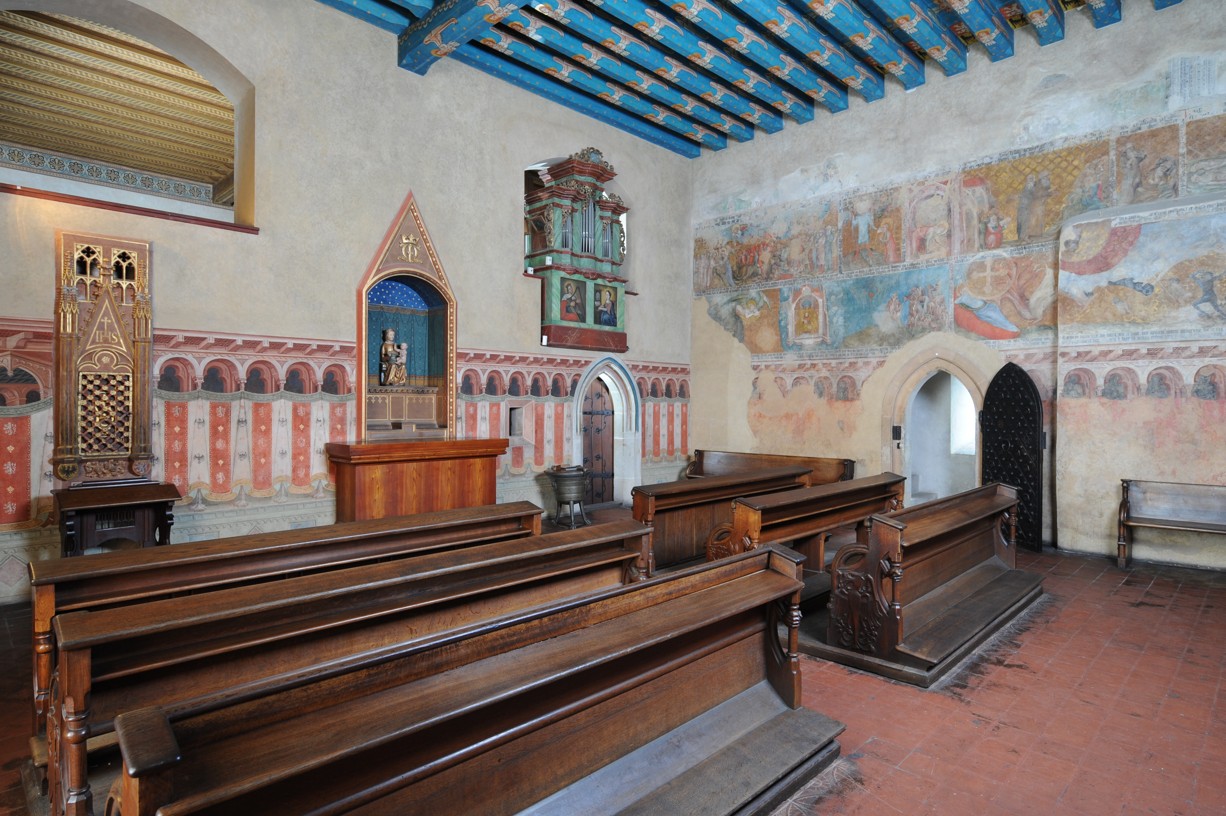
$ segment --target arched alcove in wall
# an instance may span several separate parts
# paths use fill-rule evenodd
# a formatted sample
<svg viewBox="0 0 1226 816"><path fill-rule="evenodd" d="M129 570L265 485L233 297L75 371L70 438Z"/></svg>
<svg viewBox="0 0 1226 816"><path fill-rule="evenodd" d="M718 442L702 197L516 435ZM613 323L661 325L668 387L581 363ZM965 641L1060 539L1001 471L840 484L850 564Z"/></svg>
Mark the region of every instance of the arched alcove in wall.
<svg viewBox="0 0 1226 816"><path fill-rule="evenodd" d="M354 389L357 394L357 426L365 441L396 438L455 437L457 386L456 349L456 300L410 191L357 289L357 327L358 375Z"/></svg>
<svg viewBox="0 0 1226 816"><path fill-rule="evenodd" d="M912 442L920 433L920 429L911 424L909 414L922 387L937 375L945 375L938 380L947 391L946 405L953 405L954 378L965 391L971 402L969 421L976 423L971 432L974 443L974 456L961 462L972 475L972 486L977 483L980 470L979 437L976 417L983 405L984 395L995 371L989 371L969 354L960 353L956 348L957 338L950 338L950 349L935 352L925 348L915 350L909 358L905 358L884 388L881 431L883 468L907 477L905 502L913 504L912 491L917 489L915 482L920 482L918 493L941 492L926 489L924 473L917 471L918 479L912 479L912 471L923 464L911 459ZM952 415L948 411L944 414L946 450L952 452ZM969 454L949 454L958 456L969 456ZM896 427L901 438L896 439Z"/></svg>
<svg viewBox="0 0 1226 816"><path fill-rule="evenodd" d="M571 462L583 462L583 400L593 382L599 380L607 390L613 406L612 428L614 436L613 449L613 500L627 505L630 501L632 488L641 482L641 401L632 376L622 363L610 356L595 361L584 371L573 393Z"/></svg>
<svg viewBox="0 0 1226 816"><path fill-rule="evenodd" d="M35 6L40 14L60 14L111 28L155 46L199 74L233 106L234 118L233 217L236 224L254 225L255 141L255 89L253 84L214 47L186 28L130 0L41 0L35 4L25 0L0 0L0 11L24 12Z"/></svg>

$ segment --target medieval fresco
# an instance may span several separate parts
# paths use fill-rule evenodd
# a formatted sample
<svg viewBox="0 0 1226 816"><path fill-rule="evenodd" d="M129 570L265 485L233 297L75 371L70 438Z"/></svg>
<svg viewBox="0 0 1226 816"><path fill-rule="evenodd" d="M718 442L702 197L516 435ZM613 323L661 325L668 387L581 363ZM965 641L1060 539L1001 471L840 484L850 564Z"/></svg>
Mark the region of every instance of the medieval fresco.
<svg viewBox="0 0 1226 816"><path fill-rule="evenodd" d="M1116 202L1119 206L1174 198L1178 193L1178 182L1179 128L1176 124L1119 137L1116 143Z"/></svg>
<svg viewBox="0 0 1226 816"><path fill-rule="evenodd" d="M1060 320L1071 336L1108 337L1112 329L1125 330L1142 324L1165 336L1226 337L1226 247L1221 236L1226 235L1226 214L1218 213L1183 219L1139 224L1115 221L1098 221L1066 227L1061 237Z"/></svg>
<svg viewBox="0 0 1226 816"><path fill-rule="evenodd" d="M960 250L965 253L994 249L1004 245L1050 239L1061 222L1088 211L1111 205L1109 144L1105 140L1074 145L1050 151L1033 151L1018 157L965 170L962 175L959 220L961 231Z"/></svg>
<svg viewBox="0 0 1226 816"><path fill-rule="evenodd" d="M1186 123L1186 174L1187 188L1184 194L1193 195L1226 192L1226 114Z"/></svg>
<svg viewBox="0 0 1226 816"><path fill-rule="evenodd" d="M989 253L957 262L953 268L954 284L953 319L959 332L976 339L994 341L1028 340L1034 342L1048 342L1055 323L1056 282L1054 253L1045 245L1037 248Z"/></svg>
<svg viewBox="0 0 1226 816"><path fill-rule="evenodd" d="M838 231L838 214L830 201L812 201L799 205L784 205L716 219L697 226L695 230L694 259L694 288L699 293L758 286L784 280L821 276L836 269Z"/></svg>
<svg viewBox="0 0 1226 816"><path fill-rule="evenodd" d="M908 192L906 206L906 230L905 255L907 261L924 261L945 258L951 254L952 232L951 199L950 191L952 180L947 178L912 185Z"/></svg>
<svg viewBox="0 0 1226 816"><path fill-rule="evenodd" d="M892 189L852 197L844 203L841 214L842 258L842 270L853 270L895 264L902 262L903 210L901 189Z"/></svg>
<svg viewBox="0 0 1226 816"><path fill-rule="evenodd" d="M945 330L949 321L949 286L947 269L943 266L912 269L881 275L848 279L828 287L831 294L831 331L834 346L846 349L892 349L926 333Z"/></svg>

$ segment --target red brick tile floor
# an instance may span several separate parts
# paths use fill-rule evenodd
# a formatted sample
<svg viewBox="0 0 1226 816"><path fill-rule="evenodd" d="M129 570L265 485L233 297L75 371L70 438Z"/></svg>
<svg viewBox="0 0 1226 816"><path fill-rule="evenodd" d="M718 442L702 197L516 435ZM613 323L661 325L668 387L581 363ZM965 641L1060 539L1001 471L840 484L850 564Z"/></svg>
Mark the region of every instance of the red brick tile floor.
<svg viewBox="0 0 1226 816"><path fill-rule="evenodd" d="M1226 688L1221 684L1226 663L1226 573L1139 564L1122 571L1108 558L1067 555L1049 550L1041 554L1021 553L1018 566L1044 575L1044 596L1021 619L929 691L809 657L803 661L803 703L845 723L839 761L776 812L776 816L820 814L1031 816L1040 814L1193 816L1226 815Z"/></svg>
<svg viewBox="0 0 1226 816"><path fill-rule="evenodd" d="M926 690L815 659L802 659L804 704L846 723L840 759L776 812L781 816L820 814L940 814L944 816L1044 816L1048 814L1198 816L1226 814L1226 691L1221 684L1226 660L1226 573L1139 564L1120 571L1111 559L1049 552L1019 555L1019 566L1043 573L1045 596L1021 620L933 689ZM19 772L28 755L30 674L29 607L0 608L0 787L0 813L27 816Z"/></svg>

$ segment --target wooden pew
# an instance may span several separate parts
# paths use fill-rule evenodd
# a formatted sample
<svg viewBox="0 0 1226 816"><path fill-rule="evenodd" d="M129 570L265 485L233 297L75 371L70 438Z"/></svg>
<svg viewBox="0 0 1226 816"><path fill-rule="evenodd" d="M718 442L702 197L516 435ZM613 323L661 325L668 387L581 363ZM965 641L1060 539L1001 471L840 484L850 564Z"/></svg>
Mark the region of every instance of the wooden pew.
<svg viewBox="0 0 1226 816"><path fill-rule="evenodd" d="M372 560L402 557L437 550L540 534L542 509L527 501L405 516L178 544L150 550L125 550L29 563L33 625L34 735L43 734L56 648L51 621L60 612L103 608L227 586L265 581L285 576L336 568Z"/></svg>
<svg viewBox="0 0 1226 816"><path fill-rule="evenodd" d="M927 687L1041 595L1041 576L1016 569L1016 488L995 483L885 515L874 515L857 530L857 542L840 547L831 565L832 583L825 642L806 640L808 652Z"/></svg>
<svg viewBox="0 0 1226 816"><path fill-rule="evenodd" d="M810 471L801 465L744 471L731 474L637 486L632 489L632 514L635 519L653 528L651 552L654 562L643 566L649 576L658 568L668 567L703 557L705 553L705 541L717 525L731 521L731 501L735 498L796 488L807 484Z"/></svg>
<svg viewBox="0 0 1226 816"><path fill-rule="evenodd" d="M1129 565L1134 528L1158 529L1224 535L1226 531L1226 485L1176 483L1123 479L1122 484L1122 499L1120 503L1117 548L1117 565L1122 569Z"/></svg>
<svg viewBox="0 0 1226 816"><path fill-rule="evenodd" d="M445 632L435 644L412 640L374 654L359 668L252 702L244 702L176 721L158 708L126 712L117 721L123 766L108 803L127 816L151 814L242 814L252 813L473 814L718 814L767 812L837 756L841 724L800 706L800 677L796 645L798 556L766 547L726 560Z"/></svg>
<svg viewBox="0 0 1226 816"><path fill-rule="evenodd" d="M902 507L905 477L891 473L883 473L875 476L733 499L731 522L719 525L707 540L707 559L712 560L773 543L787 544L806 556L806 596L828 589L828 579L813 581L812 576L825 576L827 540L834 531L855 525L875 513L889 513Z"/></svg>
<svg viewBox="0 0 1226 816"><path fill-rule="evenodd" d="M703 450L697 448L687 466L685 475L690 478L726 475L755 469L794 466L801 466L810 469L809 485L825 484L854 478L855 461L850 459L799 456L789 455Z"/></svg>
<svg viewBox="0 0 1226 816"><path fill-rule="evenodd" d="M127 710L157 705L174 719L254 698L356 667L408 637L425 641L449 628L469 625L505 613L640 579L636 564L646 558L649 530L629 519L577 530L482 544L303 575L272 582L218 588L213 591L96 610L63 612L52 621L60 651L47 721L49 800L71 816L89 816L91 795L88 780L88 740L111 734L115 717Z"/></svg>

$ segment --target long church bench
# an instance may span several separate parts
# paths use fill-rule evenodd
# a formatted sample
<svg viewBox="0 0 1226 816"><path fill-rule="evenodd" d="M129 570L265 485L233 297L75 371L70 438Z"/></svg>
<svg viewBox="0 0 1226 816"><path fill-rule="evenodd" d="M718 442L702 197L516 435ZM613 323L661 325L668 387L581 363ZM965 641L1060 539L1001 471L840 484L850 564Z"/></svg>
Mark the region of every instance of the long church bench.
<svg viewBox="0 0 1226 816"><path fill-rule="evenodd" d="M875 514L857 529L857 541L840 547L831 564L831 590L825 643L812 653L927 687L1035 600L1042 592L1042 577L1016 568L1016 539L1017 489L1001 484L992 484L887 514Z"/></svg>
<svg viewBox="0 0 1226 816"><path fill-rule="evenodd" d="M323 677L352 670L406 644L428 642L443 632L530 607L639 580L637 564L645 556L649 530L628 519L575 530L453 549L196 594L97 610L66 612L53 619L59 654L47 723L49 796L55 813L90 814L89 755L112 732L115 719L125 711L159 705L172 718L186 717L244 700L252 700Z"/></svg>
<svg viewBox="0 0 1226 816"><path fill-rule="evenodd" d="M1123 479L1119 517L1117 547L1117 563L1119 568L1126 568L1130 561L1134 529L1140 528L1226 535L1226 485L1180 483Z"/></svg>
<svg viewBox="0 0 1226 816"><path fill-rule="evenodd" d="M220 587L261 582L309 572L338 568L364 562L540 534L542 509L525 501L397 517L183 543L155 549L125 550L86 555L75 558L31 562L29 566L33 625L33 711L35 735L43 734L56 651L52 622L57 613L122 605Z"/></svg>
<svg viewBox="0 0 1226 816"><path fill-rule="evenodd" d="M687 479L637 486L632 489L632 514L635 519L653 528L651 552L654 560L644 569L650 576L658 568L670 567L704 557L706 539L718 525L731 520L731 502L734 498L797 488L808 484L810 470L802 466L789 466L742 471L721 476Z"/></svg>
<svg viewBox="0 0 1226 816"><path fill-rule="evenodd" d="M811 471L806 483L811 486L854 479L855 461L850 459L823 457L811 457L792 455L723 451L696 449L686 468L685 475L689 478L726 475L755 469L794 466L806 467Z"/></svg>
<svg viewBox="0 0 1226 816"><path fill-rule="evenodd" d="M117 719L123 769L112 786L107 811L125 816L281 813L458 814L717 814L766 812L836 757L842 724L800 706L800 676L796 640L799 557L766 547L737 557L440 633L437 641L381 649L358 668L254 702L248 701L178 720L160 708L133 710Z"/></svg>
<svg viewBox="0 0 1226 816"><path fill-rule="evenodd" d="M734 499L732 503L732 520L717 527L709 537L706 545L707 559L712 560L773 543L787 544L806 555L806 595L828 589L826 574L826 545L832 533L852 527L872 514L894 512L902 507L905 477L888 472L873 476L796 489Z"/></svg>

